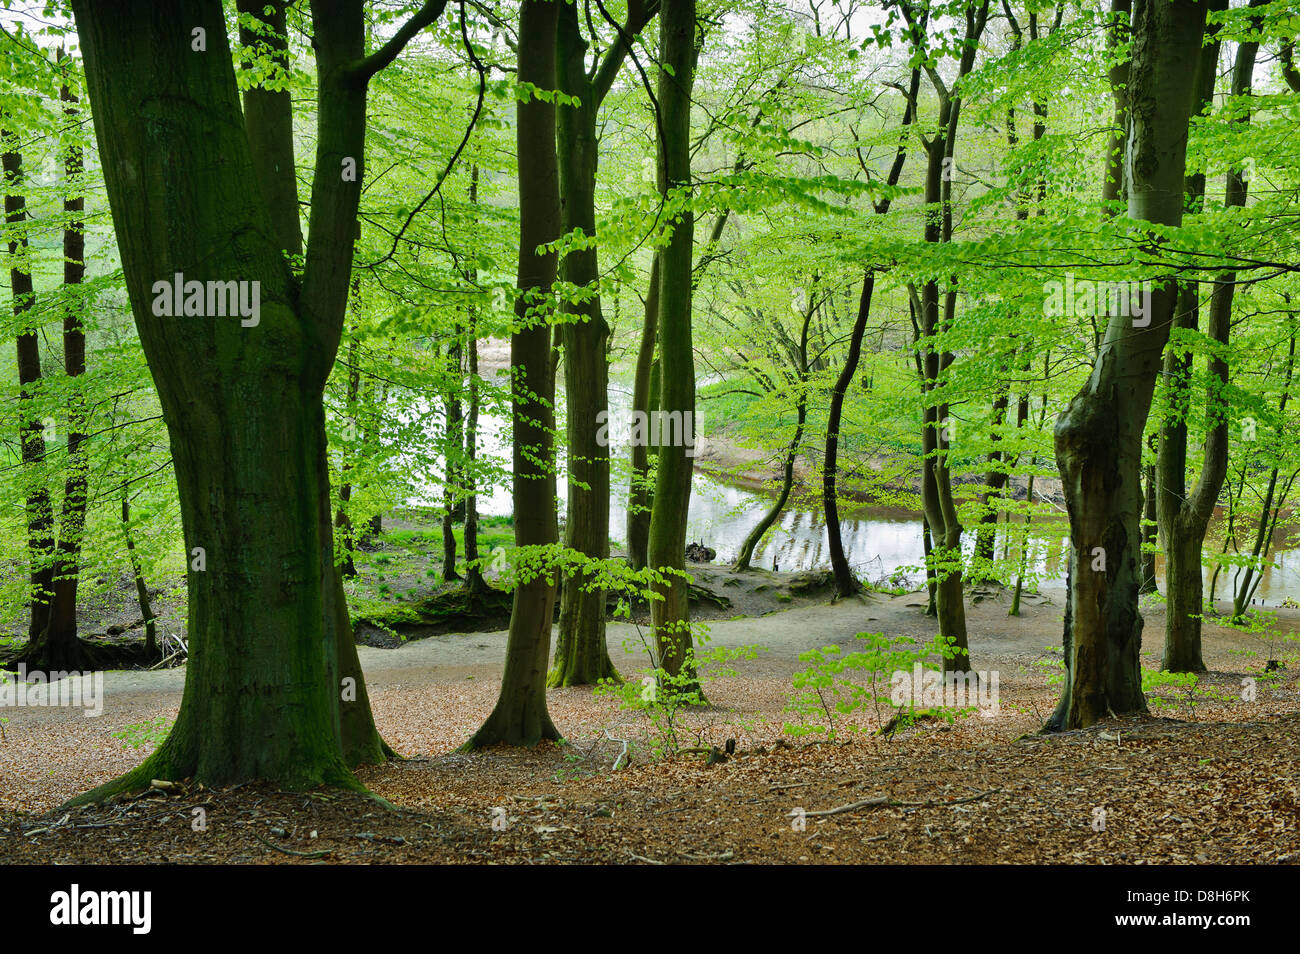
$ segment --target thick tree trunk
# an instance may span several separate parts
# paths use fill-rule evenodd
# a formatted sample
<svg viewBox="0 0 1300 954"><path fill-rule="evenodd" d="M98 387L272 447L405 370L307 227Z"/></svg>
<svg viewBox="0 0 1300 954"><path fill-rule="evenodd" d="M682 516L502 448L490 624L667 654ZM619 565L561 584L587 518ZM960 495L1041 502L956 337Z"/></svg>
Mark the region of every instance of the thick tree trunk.
<svg viewBox="0 0 1300 954"><path fill-rule="evenodd" d="M1110 715L1145 711L1139 664L1142 622L1138 607L1140 575L1141 456L1143 433L1177 298L1177 287L1169 280L1158 285L1148 301L1147 322L1137 329L1129 315L1111 317L1090 378L1056 422L1054 443L1071 525L1069 589L1064 637L1066 672L1061 699L1047 729L1085 728ZM1207 5L1196 0L1138 1L1133 16L1129 96L1131 129L1126 167L1132 171L1128 209L1131 219L1175 226L1182 220L1187 129L1196 91L1186 80L1199 58Z"/></svg>
<svg viewBox="0 0 1300 954"><path fill-rule="evenodd" d="M555 108L552 103L531 97L517 105L517 138L519 161L520 244L515 329L511 336L513 445L513 494L516 544L520 547L544 546L558 542L552 433L554 426L551 332L545 301L556 278L557 264L555 251L537 252L539 246L556 241L560 232L559 184L555 147ZM468 750L498 743L531 746L545 739L560 739L546 706L546 680L556 588L551 574L543 572L516 582L500 696L491 715L465 745ZM550 0L523 0L520 13L518 79L544 90L554 88L558 5Z"/></svg>
<svg viewBox="0 0 1300 954"><path fill-rule="evenodd" d="M679 415L683 421L695 418L695 381L691 315L694 218L690 205L679 205L691 192L690 143L690 111L696 52L696 0L663 0L660 16L660 71L658 81L659 120L658 169L660 191L667 201L679 203L670 240L660 253L659 327L662 374L659 408L662 413ZM693 467L692 450L679 441L667 444L659 442L658 465L648 545L648 565L658 571L670 571L651 607L656 666L672 677L687 677L679 688L696 688L689 616L688 585L684 576L686 531Z"/></svg>
<svg viewBox="0 0 1300 954"><path fill-rule="evenodd" d="M346 676L360 681L334 561L322 393L341 338L363 162L366 82L362 9L358 0L342 0L314 17L319 126L305 273L299 285L284 258L285 243L266 199L291 174L256 160L241 115L221 5L213 0L183 0L162 6L138 0L78 1L74 6L110 202L135 320L169 430L187 552L191 651L180 712L170 735L142 767L80 799L97 799L157 779L193 778L211 787L259 777L290 788L330 783L359 788L347 762L380 742L353 736L350 727L370 720L350 717ZM179 317L156 313L157 282L170 283L177 272L188 282L246 282L259 306L255 324L219 314ZM339 177L346 160L354 161L356 180ZM207 49L193 48L201 34Z"/></svg>
<svg viewBox="0 0 1300 954"><path fill-rule="evenodd" d="M608 411L608 328L601 311L597 249L593 246L568 252L560 270L565 283L585 290L588 297L580 303L563 303L561 312L582 317L561 325L567 408L568 470L565 546L595 562L609 558L610 457L608 443L597 440ZM566 4L560 8L557 43L558 89L578 102L557 109L557 139L561 204L561 233L569 234L579 229L587 238L595 237L595 191L598 157L595 90L585 70L587 45L580 32L576 7ZM608 656L606 640L606 592L594 583L603 568L597 564L579 569L563 584L556 655L547 683L552 686L586 685L620 677Z"/></svg>

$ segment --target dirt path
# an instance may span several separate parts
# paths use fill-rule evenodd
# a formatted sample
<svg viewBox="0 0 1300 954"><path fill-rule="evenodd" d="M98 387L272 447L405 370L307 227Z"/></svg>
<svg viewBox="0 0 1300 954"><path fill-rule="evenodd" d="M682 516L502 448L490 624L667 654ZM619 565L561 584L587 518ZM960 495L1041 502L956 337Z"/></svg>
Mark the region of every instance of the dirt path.
<svg viewBox="0 0 1300 954"><path fill-rule="evenodd" d="M42 811L137 764L152 745L141 725L156 719L159 732L175 716L183 688L184 670L105 673L102 717L84 718L80 710L63 708L6 709L5 741L0 742L0 809ZM858 631L931 637L935 621L924 616L921 596L914 594L889 598L875 597L804 606L759 617L711 622L712 644L730 647L756 644L767 649L755 659L735 664L739 674L707 685L712 707L688 717L689 730L702 739L740 738L742 745L770 745L781 735L794 672L807 667L796 659L802 651L832 644L850 648ZM439 757L457 747L492 710L505 648L505 632L429 637L393 650L359 648L378 724L383 736L403 754ZM1026 603L1022 618L1008 618L1004 598L973 602L967 611L974 669L1001 671L1002 716L978 721L980 731L1005 740L1037 727L1051 708L1056 694L1034 661L1060 642L1061 606L1050 595ZM646 743L650 730L640 713L620 711L615 700L583 687L551 691L552 716L573 743L599 763L606 727L619 737ZM1238 633L1207 625L1205 643L1209 667L1224 673L1239 673L1247 663L1233 652L1258 648ZM609 639L612 657L626 676L646 666L644 654L625 652L624 641L636 644L636 627L611 623ZM1162 609L1148 609L1143 652L1159 653L1163 626ZM129 740L115 737L134 726L134 735L145 742L133 748Z"/></svg>

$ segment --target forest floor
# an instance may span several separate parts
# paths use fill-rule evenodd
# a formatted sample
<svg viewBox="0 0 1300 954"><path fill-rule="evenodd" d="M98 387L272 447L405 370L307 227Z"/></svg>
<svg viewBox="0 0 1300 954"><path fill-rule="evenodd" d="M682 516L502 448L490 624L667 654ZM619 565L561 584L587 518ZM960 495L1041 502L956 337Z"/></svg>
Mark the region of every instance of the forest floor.
<svg viewBox="0 0 1300 954"><path fill-rule="evenodd" d="M527 751L453 752L492 709L500 675L505 633L432 636L393 650L360 648L376 719L383 736L409 759L359 771L362 782L397 808L336 791L281 793L263 786L164 794L66 812L55 811L63 801L134 766L149 750L178 710L184 672L107 672L102 716L88 720L69 708L10 709L0 752L0 859L9 862L253 862L286 863L478 861L525 862L901 862L1300 863L1300 701L1294 657L1270 682L1259 677L1268 652L1258 639L1207 621L1203 686L1219 698L1170 696L1172 708L1074 733L1037 736L1058 695L1052 678L1062 626L1059 594L1035 598L1018 618L1007 617L1006 594L994 589L971 597L968 619L974 668L1000 672L998 711L919 723L888 738L868 734L880 721L872 711L840 724L841 741L811 743L783 732L793 675L806 667L798 653L831 643L849 650L861 630L930 638L934 625L919 594L802 605L767 615L711 622L712 646L762 645L766 650L706 684L711 706L681 714L680 749L709 748L735 738L736 755L715 765L694 751L654 758L662 734L642 712L620 709L616 699L582 687L550 691L550 711L568 742ZM609 639L615 664L632 679L644 665L633 625L613 624ZM1144 666L1157 667L1164 610L1145 606ZM1300 612L1279 610L1281 630L1295 634ZM1242 700L1242 679L1259 678L1256 700ZM632 766L612 771L623 746L631 742ZM195 808L203 809L206 831L195 831Z"/></svg>

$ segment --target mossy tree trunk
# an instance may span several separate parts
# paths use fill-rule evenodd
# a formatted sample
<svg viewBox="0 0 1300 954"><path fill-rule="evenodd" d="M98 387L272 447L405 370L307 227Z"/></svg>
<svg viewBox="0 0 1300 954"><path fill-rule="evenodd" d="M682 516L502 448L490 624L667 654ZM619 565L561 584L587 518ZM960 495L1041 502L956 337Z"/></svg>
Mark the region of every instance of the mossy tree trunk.
<svg viewBox="0 0 1300 954"><path fill-rule="evenodd" d="M162 6L141 0L77 0L74 7L110 203L135 321L168 426L187 552L191 651L180 712L169 736L141 767L83 797L84 801L147 784L150 778L193 778L212 787L260 777L290 788L329 783L359 787L348 765L381 749L365 700L334 557L322 395L342 334L364 161L365 102L368 80L442 9L424 8L376 53L365 56L363 8L359 0L344 0L312 9L318 75L318 137L304 275L296 277L285 257L298 220L272 214L294 171L273 158L289 126L283 103L262 120L263 145L244 128L221 4L215 0L182 0ZM189 281L260 281L260 320L246 327L238 317L167 317L154 314L155 284L179 272Z"/></svg>

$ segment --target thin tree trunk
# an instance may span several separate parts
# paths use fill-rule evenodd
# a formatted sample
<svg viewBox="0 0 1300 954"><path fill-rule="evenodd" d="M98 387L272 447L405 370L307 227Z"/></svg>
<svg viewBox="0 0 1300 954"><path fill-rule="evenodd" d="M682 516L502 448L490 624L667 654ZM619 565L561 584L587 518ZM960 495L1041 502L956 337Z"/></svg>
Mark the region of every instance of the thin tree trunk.
<svg viewBox="0 0 1300 954"><path fill-rule="evenodd" d="M122 497L121 512L125 543L145 632L145 654L148 659L156 658L160 655L156 636L156 622L152 609L148 590L131 531L130 520L130 509L127 485L124 477L122 488Z"/></svg>
<svg viewBox="0 0 1300 954"><path fill-rule="evenodd" d="M567 504L564 544L593 562L578 568L563 585L555 659L547 681L550 686L593 685L603 680L621 678L609 658L606 640L606 589L595 584L609 555L610 457L608 442L598 440L608 413L608 326L601 311L597 250L594 245L568 252L561 264L561 274L567 285L585 290L587 297L580 303L563 302L561 312L581 317L561 325L567 408L568 461ZM576 7L566 4L560 8L557 41L558 89L575 100L557 110L557 148L560 173L561 233L579 231L590 240L595 237L595 191L598 160L595 89L585 69L587 45L580 32Z"/></svg>
<svg viewBox="0 0 1300 954"><path fill-rule="evenodd" d="M1156 553L1153 548L1158 536L1157 483L1156 469L1153 464L1144 469L1144 501L1142 518L1141 541L1142 552L1141 561L1141 580L1139 590L1140 594L1158 593Z"/></svg>
<svg viewBox="0 0 1300 954"><path fill-rule="evenodd" d="M67 412L67 439L68 467L58 531L57 557L53 573L53 587L45 664L50 668L76 668L90 661L89 653L79 645L76 613L80 555L86 520L88 477L88 463L84 449L85 405L81 392L74 387ZM67 193L63 202L64 212L70 218L63 232L63 281L65 294L81 285L85 276L83 220L84 200L78 193L83 166L81 147L71 146L66 150L64 168ZM86 345L81 302L74 297L63 319L63 345L65 373L71 380L80 377L86 370ZM60 99L65 103L64 114L70 121L79 115L76 98L64 84L60 90Z"/></svg>
<svg viewBox="0 0 1300 954"><path fill-rule="evenodd" d="M346 396L348 435L353 438L345 449L339 493L339 506L333 523L342 536L343 561L339 564L339 572L345 578L357 577L354 554L356 547L354 527L348 509L353 488L348 476L351 469L350 457L356 452L355 439L357 435L358 402L360 391L359 338L354 334L349 339ZM352 285L353 304L359 308L359 278L354 277Z"/></svg>
<svg viewBox="0 0 1300 954"><path fill-rule="evenodd" d="M1164 430L1171 438L1169 460L1159 462L1162 482L1160 500L1165 516L1162 522L1166 539L1166 627L1162 669L1173 672L1205 672L1201 649L1201 618L1203 611L1202 551L1207 528L1228 470L1228 368L1226 357L1236 273L1226 272L1218 276L1211 291L1207 334L1218 349L1207 359L1208 381L1206 400L1207 429L1201 471L1192 493L1184 495L1187 439L1186 413ZM1231 94L1240 97L1249 94L1259 43L1247 40L1238 44ZM1217 71L1218 42L1203 47L1198 83L1203 106L1210 103ZM1224 205L1228 208L1245 207L1247 185L1239 170L1228 171ZM1165 358L1170 388L1186 393L1190 383L1183 368L1173 369L1172 355ZM1194 177L1193 191L1204 198L1204 174ZM1208 5L1211 13L1226 9L1228 0L1216 0ZM1170 401L1177 408L1185 408L1186 398ZM1166 493L1163 482L1169 480L1173 493ZM1240 116L1235 122L1248 123L1248 116ZM1195 310L1189 308L1190 321L1195 321Z"/></svg>
<svg viewBox="0 0 1300 954"><path fill-rule="evenodd" d="M455 339L448 348L447 369L452 378L451 387L444 396L444 406L446 417L445 446L447 451L444 469L445 482L444 491L444 511L442 522L443 567L442 576L445 583L462 579L456 571L457 545L454 533L454 524L458 515L463 519L463 502L459 500L458 487L462 469L452 464L452 453L459 453L463 445L463 410L459 396L463 381L461 364L462 350L460 341L461 329L458 323L453 332Z"/></svg>
<svg viewBox="0 0 1300 954"><path fill-rule="evenodd" d="M846 597L858 591L861 585L853 575L844 550L840 523L837 487L839 434L845 396L855 377L860 360L862 343L871 310L876 270L869 267L863 277L862 289L845 361L833 387L828 412L824 454L822 498L832 569L837 597ZM904 129L913 123L916 113L914 106L920 85L920 68L913 68L902 120ZM886 179L886 185L895 186L900 178L906 156L906 138L902 136ZM888 213L892 199L887 196L874 203L873 212L879 216Z"/></svg>
<svg viewBox="0 0 1300 954"><path fill-rule="evenodd" d="M662 415L678 415L684 424L695 417L695 382L691 316L694 215L690 205L681 202L692 194L690 155L690 112L696 53L696 0L663 0L660 16L660 39L658 176L661 196L680 204L669 242L660 252L659 327L662 374L659 408ZM687 520L693 468L693 450L681 445L671 446L659 441L657 475L648 546L648 565L658 571L684 571ZM671 572L657 589L662 598L651 601L656 666L670 677L686 677L676 688L696 689L687 584L683 577Z"/></svg>
<svg viewBox="0 0 1300 954"><path fill-rule="evenodd" d="M647 550L653 498L652 450L645 442L633 441L631 448L631 472L626 523L628 562L635 569L643 569L647 564ZM648 421L650 412L657 406L658 382L651 379L656 363L661 255L655 251L645 303L645 316L635 369L631 413Z"/></svg>
<svg viewBox="0 0 1300 954"><path fill-rule="evenodd" d="M515 539L518 547L546 546L558 542L552 433L554 426L551 332L544 303L558 275L555 251L538 251L539 246L556 241L560 233L560 204L555 142L555 105L531 97L517 105L520 231L516 325L511 337L511 362L515 377L512 396ZM552 575L544 569L528 579L520 579L515 586L500 696L490 716L465 745L468 750L498 743L531 746L545 739L560 739L546 705L546 681L556 589ZM558 5L550 0L522 0L519 25L518 81L544 89L554 88Z"/></svg>
<svg viewBox="0 0 1300 954"><path fill-rule="evenodd" d="M27 219L25 197L22 191L24 174L21 154L8 147L12 138L9 132L0 132L6 146L3 156L3 169L6 177L5 218L10 230L8 245L13 310L16 320L16 352L19 388L19 423L22 469L26 491L27 546L30 566L30 593L29 650L40 650L49 627L55 558L55 532L51 499L44 477L35 474L36 468L43 468L46 450L43 421L30 410L42 377L38 328L30 323L34 300L28 244L24 223Z"/></svg>
<svg viewBox="0 0 1300 954"><path fill-rule="evenodd" d="M755 549L766 533L779 517L789 498L793 486L795 465L802 440L807 415L808 339L812 319L819 309L814 297L810 294L802 325L797 368L793 383L797 389L796 402L796 428L784 462L781 488L771 508L744 539L733 568L738 571L748 571Z"/></svg>
<svg viewBox="0 0 1300 954"><path fill-rule="evenodd" d="M467 342L468 406L465 429L465 515L464 534L466 561L465 587L472 594L482 593L488 588L478 564L480 557L477 536L478 532L477 481L475 470L480 399L477 336L477 306L470 304L467 310ZM478 205L479 168L475 163L471 168L469 199L472 208ZM477 283L477 270L472 270L470 277L471 282Z"/></svg>

